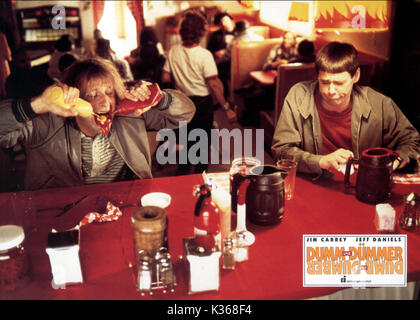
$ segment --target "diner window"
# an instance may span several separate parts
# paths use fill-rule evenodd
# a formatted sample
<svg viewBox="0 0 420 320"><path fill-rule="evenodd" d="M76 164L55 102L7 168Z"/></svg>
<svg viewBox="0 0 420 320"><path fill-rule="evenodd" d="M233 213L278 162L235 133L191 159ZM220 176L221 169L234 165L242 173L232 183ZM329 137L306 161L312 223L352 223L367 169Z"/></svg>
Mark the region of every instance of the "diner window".
<svg viewBox="0 0 420 320"><path fill-rule="evenodd" d="M119 58L122 58L129 55L131 50L135 49L137 46L137 35L136 22L125 1L105 1L104 13L98 24L98 29L102 31L103 38L110 39L111 47Z"/></svg>

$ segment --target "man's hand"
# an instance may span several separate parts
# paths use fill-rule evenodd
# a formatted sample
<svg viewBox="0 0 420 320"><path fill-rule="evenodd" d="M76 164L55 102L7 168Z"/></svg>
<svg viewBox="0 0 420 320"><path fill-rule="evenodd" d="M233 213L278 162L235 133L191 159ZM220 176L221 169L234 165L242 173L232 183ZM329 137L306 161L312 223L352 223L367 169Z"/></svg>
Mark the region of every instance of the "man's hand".
<svg viewBox="0 0 420 320"><path fill-rule="evenodd" d="M339 171L341 165L347 164L349 158L354 157L353 153L351 151L340 148L334 152L324 156L319 160L319 164L322 169L325 169L331 171Z"/></svg>
<svg viewBox="0 0 420 320"><path fill-rule="evenodd" d="M150 98L151 93L148 87L150 85L152 85L152 83L146 81L142 81L129 88L125 93L125 98L129 99L133 101L144 101ZM157 101L156 103L149 107L142 109L137 109L133 114L138 117L149 110L153 107L159 103Z"/></svg>
<svg viewBox="0 0 420 320"><path fill-rule="evenodd" d="M125 91L125 98L129 99L133 101L139 101L137 100L143 101L147 100L150 96L151 93L149 89L148 90L148 85L151 85L152 83L144 81L142 81L135 84L129 88Z"/></svg>
<svg viewBox="0 0 420 320"><path fill-rule="evenodd" d="M48 113L48 112L64 117L73 117L79 115L74 105L67 109L62 107L58 105L51 101L50 96L50 92L53 87L60 86L63 91L63 95L64 103L69 104L74 104L79 97L80 93L78 89L74 87L70 87L64 84L55 84L44 90L44 92L39 96L31 99L31 105L34 112L38 114Z"/></svg>
<svg viewBox="0 0 420 320"><path fill-rule="evenodd" d="M407 164L407 162L406 162L400 157L398 157L393 163L393 171L395 171L395 170L404 168Z"/></svg>
<svg viewBox="0 0 420 320"><path fill-rule="evenodd" d="M228 109L224 111L226 111L226 114L228 121L232 123L233 122L237 121L237 114L232 109Z"/></svg>

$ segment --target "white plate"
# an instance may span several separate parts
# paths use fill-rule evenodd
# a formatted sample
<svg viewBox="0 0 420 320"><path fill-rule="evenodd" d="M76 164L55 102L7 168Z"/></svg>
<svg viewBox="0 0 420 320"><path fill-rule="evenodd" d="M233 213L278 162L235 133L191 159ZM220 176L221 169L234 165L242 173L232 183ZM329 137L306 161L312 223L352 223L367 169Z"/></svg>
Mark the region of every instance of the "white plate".
<svg viewBox="0 0 420 320"><path fill-rule="evenodd" d="M141 202L142 206L155 206L163 208L165 208L170 205L171 199L171 198L169 194L157 192L153 192L155 193L149 193L145 195L141 198Z"/></svg>

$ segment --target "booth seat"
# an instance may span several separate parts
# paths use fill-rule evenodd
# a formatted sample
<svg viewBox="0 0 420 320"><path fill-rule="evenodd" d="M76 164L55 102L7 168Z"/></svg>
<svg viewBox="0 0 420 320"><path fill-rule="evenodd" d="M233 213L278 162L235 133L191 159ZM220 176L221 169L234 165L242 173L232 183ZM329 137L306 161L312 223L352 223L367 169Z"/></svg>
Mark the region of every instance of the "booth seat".
<svg viewBox="0 0 420 320"><path fill-rule="evenodd" d="M281 38L271 38L260 41L234 41L232 44L231 69L230 88L229 97L231 101L235 102L235 91L245 87L251 84L251 79L249 75L250 72L256 70L261 70L266 59L270 51L273 47L281 42Z"/></svg>
<svg viewBox="0 0 420 320"><path fill-rule="evenodd" d="M314 63L293 63L280 65L277 69L275 99L274 110L268 110L260 111L259 118L260 116L260 127L264 129L264 143L267 150L270 150L275 128L286 96L291 87L297 83L303 81L312 80L316 80L316 69Z"/></svg>

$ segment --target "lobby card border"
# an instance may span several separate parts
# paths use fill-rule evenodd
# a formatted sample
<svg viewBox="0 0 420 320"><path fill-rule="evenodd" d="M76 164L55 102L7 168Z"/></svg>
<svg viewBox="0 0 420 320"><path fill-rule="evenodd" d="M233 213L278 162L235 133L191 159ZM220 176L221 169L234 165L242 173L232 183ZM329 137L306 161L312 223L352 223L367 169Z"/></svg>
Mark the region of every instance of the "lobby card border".
<svg viewBox="0 0 420 320"><path fill-rule="evenodd" d="M364 287L368 288L389 287L407 287L407 234L303 234L302 237L302 273L303 273L302 278L303 281L302 284L303 287L327 287L358 288ZM389 284L373 284L375 285L367 284L362 284L358 286L354 284L331 284L321 285L309 284L305 284L305 238L308 237L396 237L396 236L404 238L404 262L404 273L405 275L404 280L404 284L397 285Z"/></svg>

